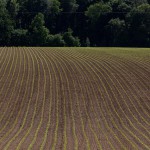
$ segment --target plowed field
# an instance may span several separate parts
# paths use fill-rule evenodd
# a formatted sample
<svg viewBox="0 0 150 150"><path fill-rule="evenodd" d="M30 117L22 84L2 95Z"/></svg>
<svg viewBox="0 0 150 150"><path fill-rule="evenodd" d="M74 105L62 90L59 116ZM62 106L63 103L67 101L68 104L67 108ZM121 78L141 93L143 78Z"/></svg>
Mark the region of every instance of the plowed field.
<svg viewBox="0 0 150 150"><path fill-rule="evenodd" d="M0 48L0 150L79 150L150 150L150 49L108 48L14 48L16 47L8 48Z"/></svg>

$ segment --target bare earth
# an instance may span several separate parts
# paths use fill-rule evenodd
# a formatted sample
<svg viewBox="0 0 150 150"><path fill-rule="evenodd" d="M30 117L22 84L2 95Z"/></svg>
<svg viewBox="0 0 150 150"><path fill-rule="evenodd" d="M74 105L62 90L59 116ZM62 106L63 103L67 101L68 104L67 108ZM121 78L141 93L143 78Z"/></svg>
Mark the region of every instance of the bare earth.
<svg viewBox="0 0 150 150"><path fill-rule="evenodd" d="M0 48L0 150L79 150L139 150L150 150L150 49L104 48L14 48L16 47L8 48Z"/></svg>

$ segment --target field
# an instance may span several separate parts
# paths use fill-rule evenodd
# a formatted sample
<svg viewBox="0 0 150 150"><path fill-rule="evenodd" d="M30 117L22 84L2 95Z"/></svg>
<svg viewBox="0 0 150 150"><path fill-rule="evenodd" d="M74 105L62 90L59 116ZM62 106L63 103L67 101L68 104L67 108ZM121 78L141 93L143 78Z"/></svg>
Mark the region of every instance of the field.
<svg viewBox="0 0 150 150"><path fill-rule="evenodd" d="M79 150L150 150L150 49L118 48L29 48L18 48L14 47L8 48L0 48L0 150Z"/></svg>

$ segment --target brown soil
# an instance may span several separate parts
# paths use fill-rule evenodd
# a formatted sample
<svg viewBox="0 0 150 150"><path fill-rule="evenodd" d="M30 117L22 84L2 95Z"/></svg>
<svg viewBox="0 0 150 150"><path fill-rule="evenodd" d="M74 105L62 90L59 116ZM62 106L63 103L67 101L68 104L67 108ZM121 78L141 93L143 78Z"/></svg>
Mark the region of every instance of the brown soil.
<svg viewBox="0 0 150 150"><path fill-rule="evenodd" d="M118 52L103 49L85 48L14 48L0 48L0 150L22 150L31 149L36 150L40 149L47 150L78 150L113 150L111 149L120 150L124 149L131 150L137 149L142 150L150 149L150 63L149 56L150 50L145 51L145 55L136 54L136 49L134 55L130 57L130 51L126 51L122 49Z"/></svg>

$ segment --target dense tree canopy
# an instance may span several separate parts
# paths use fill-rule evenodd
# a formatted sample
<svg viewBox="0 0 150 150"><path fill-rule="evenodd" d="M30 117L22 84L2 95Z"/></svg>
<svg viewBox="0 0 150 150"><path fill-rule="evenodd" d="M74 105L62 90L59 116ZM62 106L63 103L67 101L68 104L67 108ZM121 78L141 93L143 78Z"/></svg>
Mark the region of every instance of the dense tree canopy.
<svg viewBox="0 0 150 150"><path fill-rule="evenodd" d="M0 45L3 46L129 46L150 47L150 0L0 0Z"/></svg>

